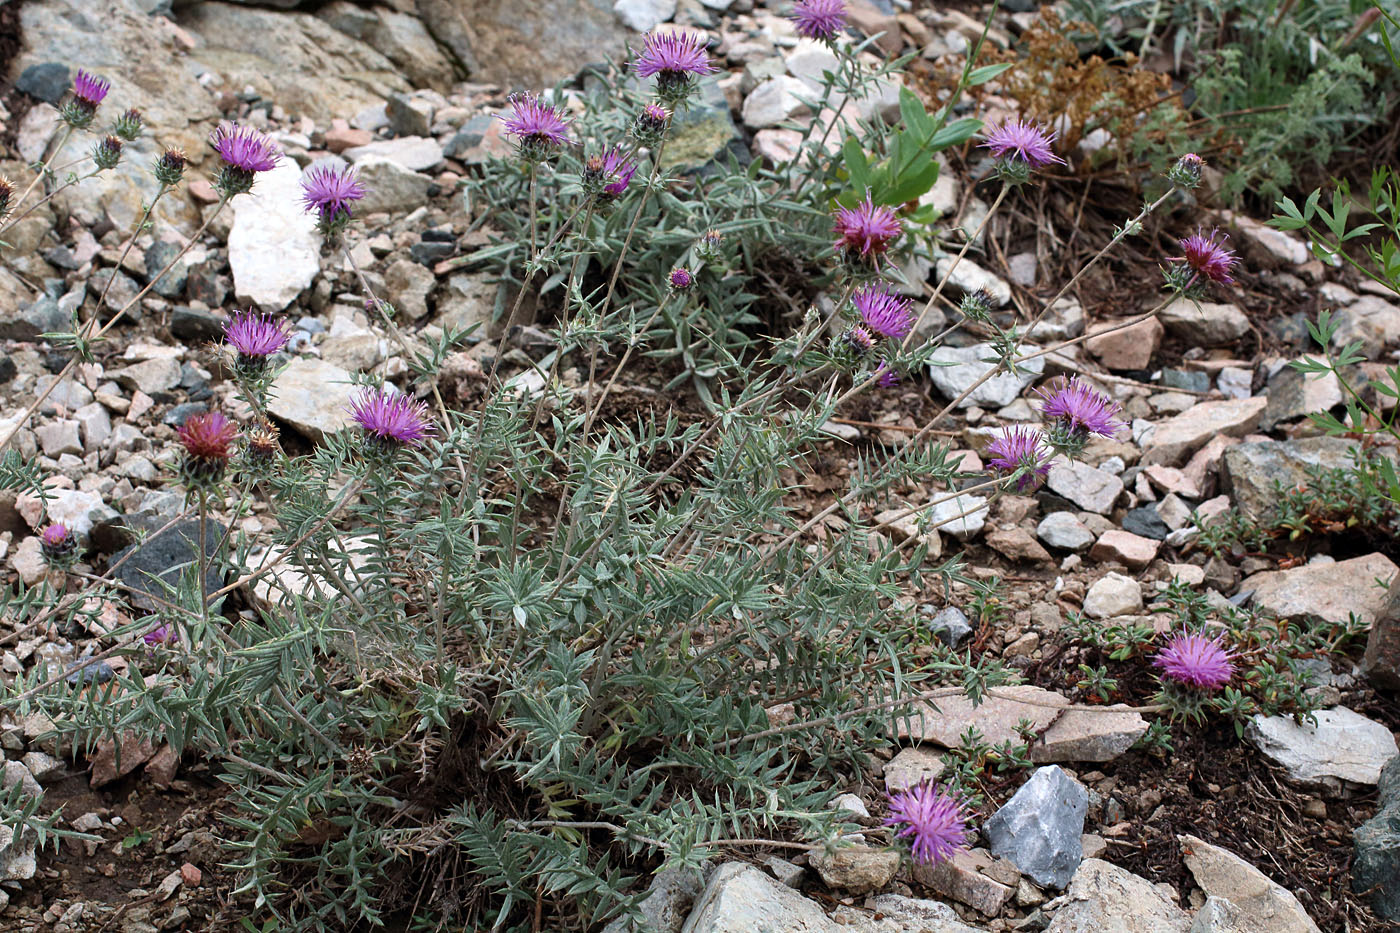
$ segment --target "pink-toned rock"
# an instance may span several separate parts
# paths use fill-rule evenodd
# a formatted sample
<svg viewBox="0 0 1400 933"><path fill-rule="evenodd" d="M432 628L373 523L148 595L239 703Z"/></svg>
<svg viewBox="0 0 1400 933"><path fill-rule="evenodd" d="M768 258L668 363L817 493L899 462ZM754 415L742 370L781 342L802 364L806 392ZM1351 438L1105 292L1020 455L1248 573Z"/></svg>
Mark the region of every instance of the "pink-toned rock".
<svg viewBox="0 0 1400 933"><path fill-rule="evenodd" d="M898 54L903 46L903 40L898 21L895 15L885 13L868 0L847 0L847 23L867 36L882 34L876 45L887 53Z"/></svg>
<svg viewBox="0 0 1400 933"><path fill-rule="evenodd" d="M753 144L754 152L775 165L791 161L796 158L803 141L803 134L793 130L777 129L762 129L755 134Z"/></svg>
<svg viewBox="0 0 1400 933"><path fill-rule="evenodd" d="M913 878L938 893L967 905L986 916L996 916L1016 891L1016 887L994 879L986 873L998 870L997 861L985 849L957 850L952 858L935 864L914 864Z"/></svg>
<svg viewBox="0 0 1400 933"><path fill-rule="evenodd" d="M169 744L165 743L146 764L144 773L157 788L167 788L173 780L179 766L179 758Z"/></svg>
<svg viewBox="0 0 1400 933"><path fill-rule="evenodd" d="M1116 371L1144 370L1149 367L1153 355L1159 346L1165 329L1157 318L1150 318L1132 326L1115 330L1122 323L1111 321L1096 325L1089 330L1092 335L1086 342L1086 347L1106 368Z"/></svg>
<svg viewBox="0 0 1400 933"><path fill-rule="evenodd" d="M999 528L988 534L986 540L988 545L1010 559L1015 561L1044 562L1051 562L1051 555L1036 540L1032 532L1021 527Z"/></svg>
<svg viewBox="0 0 1400 933"><path fill-rule="evenodd" d="M132 732L121 735L119 762L116 745L109 738L97 741L91 760L92 771L89 786L95 790L126 775L152 758L155 753L155 747L149 738L137 738Z"/></svg>
<svg viewBox="0 0 1400 933"><path fill-rule="evenodd" d="M204 179L192 179L187 182L187 189L189 193L196 201L206 204L214 204L218 202L219 195L210 182Z"/></svg>
<svg viewBox="0 0 1400 933"><path fill-rule="evenodd" d="M1253 591L1253 605L1287 621L1319 621L1336 624L1344 623L1353 612L1368 630L1385 607L1387 593L1381 584L1389 584L1395 577L1399 568L1381 553L1372 554L1333 563L1311 563L1285 570L1254 574L1241 582L1240 591Z"/></svg>
<svg viewBox="0 0 1400 933"><path fill-rule="evenodd" d="M331 152L339 154L352 147L369 145L374 139L373 134L366 130L352 128L347 125L343 127L334 127L325 133L325 146Z"/></svg>
<svg viewBox="0 0 1400 933"><path fill-rule="evenodd" d="M1143 464L1177 465L1219 435L1240 437L1253 432L1267 404L1265 397L1203 402L1164 422L1157 424L1147 443L1143 456Z"/></svg>
<svg viewBox="0 0 1400 933"><path fill-rule="evenodd" d="M1143 469L1143 473L1155 488L1164 492L1172 493L1192 499L1199 499L1201 494L1200 485L1196 482L1181 469L1160 465L1149 465Z"/></svg>
<svg viewBox="0 0 1400 933"><path fill-rule="evenodd" d="M931 742L950 748L958 747L962 734L971 726L978 730L989 745L1024 741L1017 735L1016 726L1021 719L1029 720L1035 732L1042 732L1050 726L1069 703L1066 698L1055 692L1029 685L994 688L995 692L987 694L980 705L974 706L969 698L961 694L938 698L936 710L927 703L916 704L910 717L898 719L898 737Z"/></svg>
<svg viewBox="0 0 1400 933"><path fill-rule="evenodd" d="M926 781L936 781L946 767L941 755L920 745L901 749L893 759L884 766L883 775L887 791L891 793L899 792Z"/></svg>
<svg viewBox="0 0 1400 933"><path fill-rule="evenodd" d="M202 878L202 873L200 869L189 862L184 862L179 870L183 883L188 887L197 887L201 884Z"/></svg>
<svg viewBox="0 0 1400 933"><path fill-rule="evenodd" d="M1090 558L1101 562L1116 561L1131 569L1137 570L1145 567L1155 558L1161 542L1118 529L1113 529L1104 533L1092 547L1089 554Z"/></svg>

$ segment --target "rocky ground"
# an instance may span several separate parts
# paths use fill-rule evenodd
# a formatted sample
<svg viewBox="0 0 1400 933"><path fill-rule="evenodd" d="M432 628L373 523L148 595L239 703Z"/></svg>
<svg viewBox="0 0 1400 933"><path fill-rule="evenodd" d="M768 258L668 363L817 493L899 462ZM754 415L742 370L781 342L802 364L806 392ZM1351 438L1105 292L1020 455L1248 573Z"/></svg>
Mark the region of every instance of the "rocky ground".
<svg viewBox="0 0 1400 933"><path fill-rule="evenodd" d="M1381 363L1400 345L1400 309L1390 297L1312 259L1303 243L1243 215L1218 213L1246 260L1239 287L1199 313L1187 306L1046 358L1042 370L987 382L952 426L966 470L975 471L996 426L1037 417L1020 395L1035 379L1061 372L1092 374L1124 404L1132 429L1052 471L1044 491L982 509L972 495L947 506L967 519L930 536L935 554L965 550L974 573L1005 580L1004 612L993 626L968 622L968 590L908 592L948 641L1024 668L1029 686L1005 689L978 708L951 700L906 725L875 769L840 801L857 818L878 822L883 793L938 773L970 724L995 744L1031 720L1033 769L1009 773L993 797L975 847L939 869L906 871L886 853L858 846L837 857L760 857L715 868L706 879L662 874L649 905L663 931L925 931L1382 931L1400 921L1400 764L1397 759L1400 604L1376 585L1396 576L1394 539L1343 531L1229 561L1199 548L1192 515L1208 522L1231 507L1260 518L1274 501L1273 483L1301 484L1309 466L1346 466L1348 441L1316 437L1305 415L1342 403L1336 379L1304 382L1286 363L1310 350L1304 324L1323 306L1339 311L1338 344L1358 340ZM257 305L296 322L289 363L273 388L285 446L297 452L345 426L352 373L405 371L401 348L366 316L352 269L325 246L298 202L303 168L326 158L352 162L372 190L349 246L372 286L400 310L415 348L446 327L491 323L502 290L471 262L491 232L474 228L456 183L506 147L494 117L510 90L560 78L666 20L710 31L727 70L714 81L675 148L697 165L724 153L781 160L800 139L787 128L829 53L796 37L775 4L741 0L630 0L520 5L429 0L374 7L335 1L306 12L202 1L170 9L155 0L33 0L0 7L0 50L18 41L0 111L0 170L23 186L55 140L58 104L78 65L112 78L112 107L139 106L153 129L119 169L62 192L10 231L0 267L0 413L14 419L68 361L38 337L64 328L86 293L120 309L211 213L216 195L205 180L158 204L151 230L117 266L124 238L156 187L144 168L162 145L183 145L202 178L211 166L203 138L220 117L265 128L291 157L219 216L94 363L57 388L15 443L52 477L47 510L29 496L0 503L0 551L8 574L31 586L46 575L35 532L50 520L75 529L96 572L184 507L173 476L175 427L210 406L242 416L212 344L229 309ZM55 931L209 929L235 882L214 840L220 791L200 762L138 744L64 758L40 718L3 715L4 782L63 809L66 825L102 838L58 853L13 845L0 860L0 929ZM1167 759L1133 746L1149 725L1137 711L1103 711L1076 686L1081 649L1066 617L1168 627L1160 593L1174 577L1199 587L1214 602L1250 605L1284 620L1364 621L1372 648L1316 662L1326 709L1306 728L1285 717L1255 717L1239 742L1228 724L1186 730ZM796 514L815 515L840 489L857 450L896 446L981 374L980 345L956 334L928 374L837 419ZM980 12L854 2L853 23L891 52L914 46L931 65L954 58L980 31ZM1056 288L1057 251L1020 234L965 261L954 284L987 286L1010 314ZM1036 340L1071 338L1145 309L1121 296L1154 292L1155 258L1092 280L1053 311ZM60 677L128 617L104 604L82 630L14 634L0 640L3 677ZM119 578L136 589L193 555L198 531L189 523L128 559ZM493 343L487 339L449 361L444 387L470 399ZM954 170L931 195L965 224L987 206ZM547 352L550 309L542 306L506 361ZM998 26L1009 36L1026 27L1029 4L1006 4ZM273 525L257 510L236 529L257 543ZM1351 890L1360 876L1379 886L1375 904ZM125 663L115 659L81 675L101 680ZM895 523L895 539L922 533L911 523ZM1146 701L1125 678L1125 703Z"/></svg>

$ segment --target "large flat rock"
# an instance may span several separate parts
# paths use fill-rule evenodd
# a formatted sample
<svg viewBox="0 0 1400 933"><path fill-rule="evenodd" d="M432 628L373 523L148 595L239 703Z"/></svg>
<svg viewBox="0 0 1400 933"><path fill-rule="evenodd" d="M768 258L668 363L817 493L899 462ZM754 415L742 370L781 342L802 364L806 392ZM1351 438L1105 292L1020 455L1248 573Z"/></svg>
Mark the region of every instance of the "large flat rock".
<svg viewBox="0 0 1400 933"><path fill-rule="evenodd" d="M340 430L351 423L349 405L359 390L351 381L351 374L344 369L314 358L300 357L292 360L273 382L268 410L273 417L286 422L310 440L319 443L329 434Z"/></svg>
<svg viewBox="0 0 1400 933"><path fill-rule="evenodd" d="M1304 785L1339 789L1339 779L1365 785L1376 785L1385 764L1400 751L1395 738L1388 728L1345 707L1335 707L1315 712L1316 724L1299 724L1290 716L1272 716L1254 715L1246 725L1245 737L1267 757L1287 771L1290 778Z"/></svg>
<svg viewBox="0 0 1400 933"><path fill-rule="evenodd" d="M1232 928L1240 933L1321 933L1294 895L1236 854L1191 835L1178 835L1184 861L1199 887L1209 896L1227 900L1241 911Z"/></svg>
<svg viewBox="0 0 1400 933"><path fill-rule="evenodd" d="M1191 927L1191 917L1146 880L1122 868L1099 859L1084 859L1071 882L1065 901L1044 933L1188 933Z"/></svg>
<svg viewBox="0 0 1400 933"><path fill-rule="evenodd" d="M1215 436L1243 437L1255 430L1267 404L1265 397L1234 400L1201 402L1180 414L1157 425L1146 445L1142 461L1144 465L1159 464L1178 466Z"/></svg>
<svg viewBox="0 0 1400 933"><path fill-rule="evenodd" d="M970 699L962 694L938 699L937 709L927 704L918 704L910 718L898 720L899 737L936 743L952 749L960 745L960 737L970 727L976 728L988 744L995 746L1007 741L1020 742L1015 730L1021 719L1029 720L1037 733L1045 731L1070 704L1068 699L1055 692L1029 685L995 687L996 695L988 694L980 705L974 707Z"/></svg>
<svg viewBox="0 0 1400 933"><path fill-rule="evenodd" d="M1275 488L1276 482L1287 490L1307 483L1310 468L1334 469L1349 466L1353 462L1351 453L1357 444L1349 439L1322 436L1285 441L1265 441L1237 444L1224 451L1222 458L1222 477L1236 507L1252 519L1258 520L1268 515L1277 503Z"/></svg>
<svg viewBox="0 0 1400 933"><path fill-rule="evenodd" d="M1312 563L1280 571L1268 571L1250 576L1241 583L1241 591L1253 591L1253 605L1286 621L1318 621L1342 624L1353 612L1367 628L1374 624L1386 601L1387 591L1376 582L1387 583L1393 580L1399 568L1382 554L1375 553L1334 563Z"/></svg>

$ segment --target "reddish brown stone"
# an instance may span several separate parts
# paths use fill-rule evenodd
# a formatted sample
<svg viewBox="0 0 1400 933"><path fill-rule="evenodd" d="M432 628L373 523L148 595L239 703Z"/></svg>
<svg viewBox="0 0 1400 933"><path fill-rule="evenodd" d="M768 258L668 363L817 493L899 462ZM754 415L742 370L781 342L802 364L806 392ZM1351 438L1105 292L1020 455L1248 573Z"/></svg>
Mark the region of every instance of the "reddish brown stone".
<svg viewBox="0 0 1400 933"><path fill-rule="evenodd" d="M165 742L154 756L145 764L145 775L159 788L168 787L175 776L179 763L179 758L169 744Z"/></svg>
<svg viewBox="0 0 1400 933"><path fill-rule="evenodd" d="M1091 328L1090 333L1099 333L1086 341L1086 348L1108 369L1118 371L1144 370L1148 368L1163 336L1164 326L1155 318L1150 318L1134 325L1116 330L1112 329L1121 326L1122 321L1109 321Z"/></svg>
<svg viewBox="0 0 1400 933"><path fill-rule="evenodd" d="M121 736L120 757L118 762L117 746L109 739L100 740L96 745L91 761L92 771L89 786L96 789L130 773L153 757L156 748L149 739L137 737L129 732Z"/></svg>

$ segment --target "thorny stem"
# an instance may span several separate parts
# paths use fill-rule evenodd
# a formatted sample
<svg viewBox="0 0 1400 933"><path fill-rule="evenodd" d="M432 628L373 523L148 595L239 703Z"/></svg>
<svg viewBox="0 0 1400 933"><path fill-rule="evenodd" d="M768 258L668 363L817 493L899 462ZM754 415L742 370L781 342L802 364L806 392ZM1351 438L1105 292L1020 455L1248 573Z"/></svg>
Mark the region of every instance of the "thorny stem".
<svg viewBox="0 0 1400 933"><path fill-rule="evenodd" d="M142 215L119 257L112 273L109 277L96 303L95 308L100 310L113 283L124 262L147 223L157 203L169 188L162 184L154 197L146 207Z"/></svg>
<svg viewBox="0 0 1400 933"><path fill-rule="evenodd" d="M198 541L196 548L198 556L199 590L201 599L200 608L201 621L207 626L209 619L209 606L207 581L208 563L208 555L206 547L207 517L208 506L207 497L207 490L201 486L198 495Z"/></svg>
<svg viewBox="0 0 1400 933"><path fill-rule="evenodd" d="M0 232L7 230L28 216L35 210L64 190L97 175L100 171L93 171L87 175L67 181L35 202L21 213L10 218L3 228L0 228Z"/></svg>
<svg viewBox="0 0 1400 933"><path fill-rule="evenodd" d="M74 131L73 125L68 124L60 141L47 159L43 160L39 170L30 181L16 201L16 206L21 205L32 191L37 184L47 173L50 165L66 145ZM18 218L14 218L0 228L1 233L17 222Z"/></svg>

